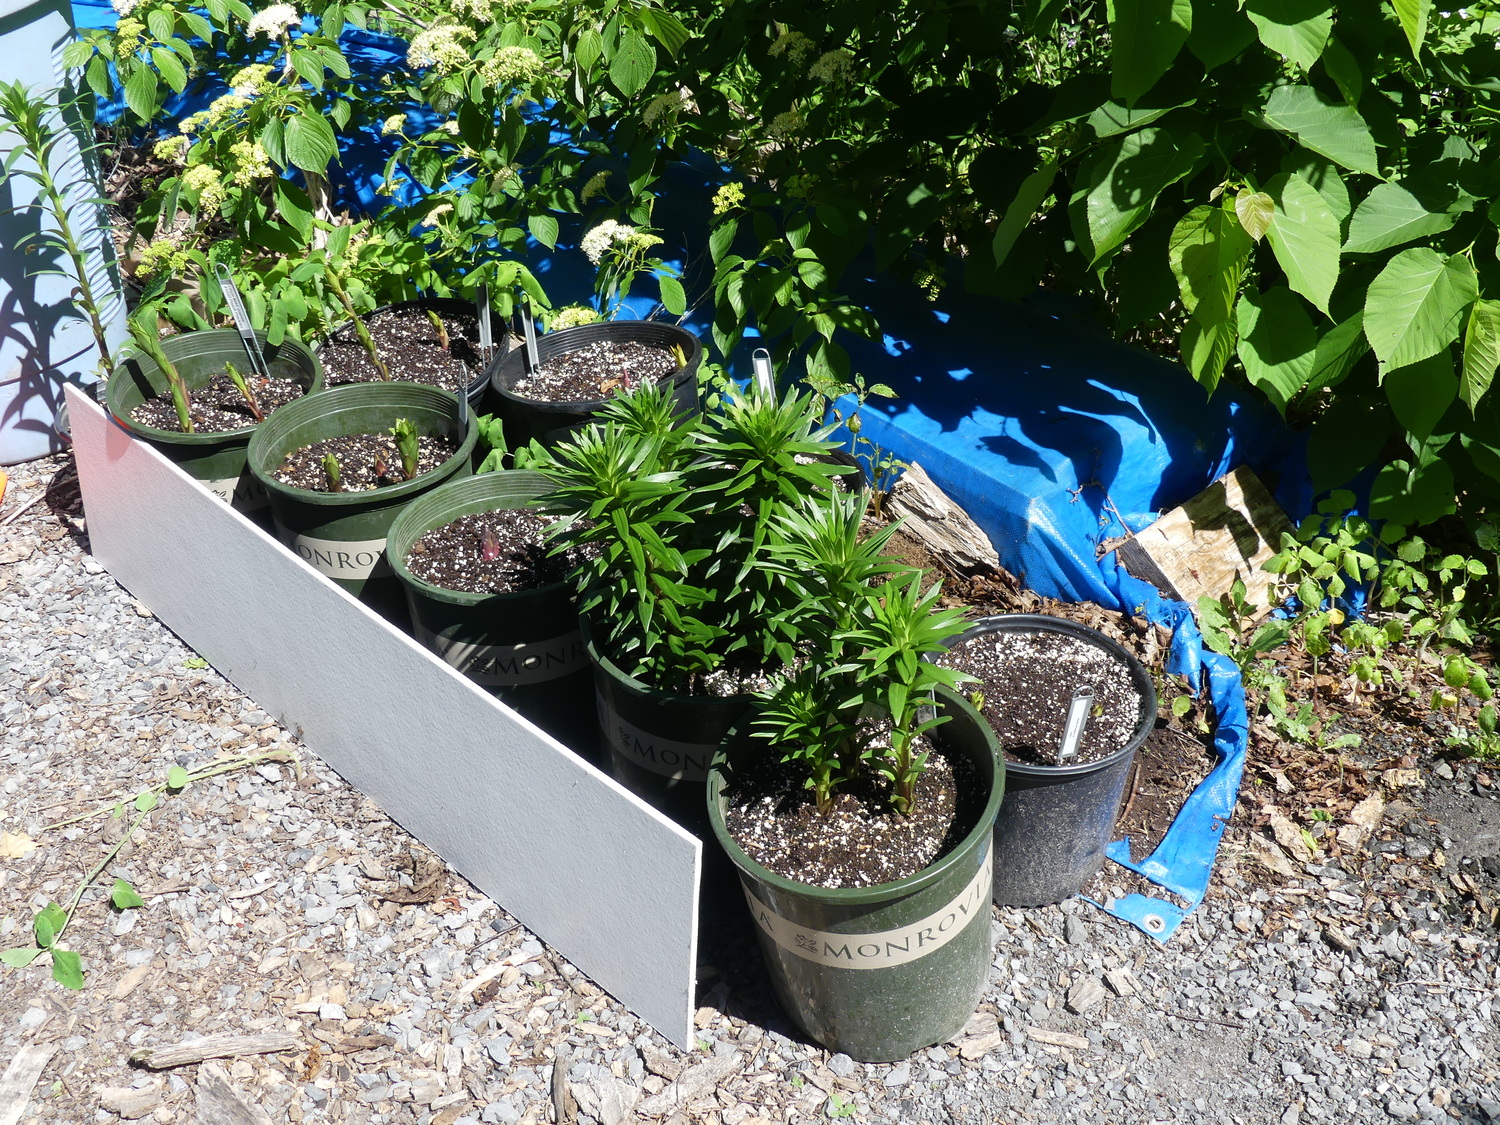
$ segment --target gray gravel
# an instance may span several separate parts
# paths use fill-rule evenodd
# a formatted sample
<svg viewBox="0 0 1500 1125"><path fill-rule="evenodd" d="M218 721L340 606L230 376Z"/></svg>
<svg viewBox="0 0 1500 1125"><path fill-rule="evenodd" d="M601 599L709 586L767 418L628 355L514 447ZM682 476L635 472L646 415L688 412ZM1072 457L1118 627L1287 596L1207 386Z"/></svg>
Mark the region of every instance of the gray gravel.
<svg viewBox="0 0 1500 1125"><path fill-rule="evenodd" d="M1165 948L1080 901L1032 911L996 911L994 974L979 1011L959 1039L894 1065L865 1065L805 1044L775 1011L746 930L706 945L696 1050L678 1052L433 857L177 640L88 556L83 522L40 503L0 531L0 831L39 846L0 863L0 948L28 944L34 910L65 896L127 828L107 812L59 828L46 825L125 799L179 765L192 770L257 753L275 755L164 797L107 871L141 892L143 909L112 911L101 888L86 895L64 942L83 956L87 987L71 993L50 980L44 959L25 969L0 968L0 1070L32 1044L54 1048L19 1115L20 1122L215 1121L214 1090L242 1101L250 1120L450 1124L553 1121L555 1099L582 1123L662 1120L749 1125L841 1116L872 1123L1117 1122L1500 1121L1500 982L1496 931L1394 875L1445 850L1443 878L1483 869L1500 847L1391 833L1398 850L1350 867L1302 865L1272 877L1245 831L1231 826L1209 899ZM223 1031L296 1034L299 1049L152 1072L128 1066L130 1050ZM66 461L53 459L15 467L0 521L34 497ZM1490 790L1459 769L1482 813ZM553 1081L558 1055L566 1055L566 1084Z"/></svg>

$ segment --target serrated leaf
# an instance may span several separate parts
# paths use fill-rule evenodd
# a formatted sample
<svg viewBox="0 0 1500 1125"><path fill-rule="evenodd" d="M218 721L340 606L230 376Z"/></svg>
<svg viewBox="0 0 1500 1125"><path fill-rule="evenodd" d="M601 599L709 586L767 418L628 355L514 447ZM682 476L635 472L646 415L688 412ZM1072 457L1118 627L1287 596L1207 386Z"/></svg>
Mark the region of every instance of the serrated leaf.
<svg viewBox="0 0 1500 1125"><path fill-rule="evenodd" d="M1358 61L1337 36L1332 36L1324 49L1321 61L1326 72L1333 80L1348 105L1357 107L1363 94L1365 81L1363 71Z"/></svg>
<svg viewBox="0 0 1500 1125"><path fill-rule="evenodd" d="M1264 192L1241 192L1236 196L1234 204L1236 215L1241 225L1254 241L1259 242L1269 230L1275 215L1275 203L1272 196Z"/></svg>
<svg viewBox="0 0 1500 1125"><path fill-rule="evenodd" d="M15 968L22 968L28 965L44 951L40 947L31 946L29 947L14 947L0 951L0 963Z"/></svg>
<svg viewBox="0 0 1500 1125"><path fill-rule="evenodd" d="M121 910L144 907L145 903L128 881L122 878L117 878L114 882L111 893L111 901L116 908Z"/></svg>
<svg viewBox="0 0 1500 1125"><path fill-rule="evenodd" d="M1247 0L1244 12L1255 25L1260 41L1266 48L1283 56L1305 72L1310 71L1322 55L1333 28L1333 12L1326 0Z"/></svg>
<svg viewBox="0 0 1500 1125"><path fill-rule="evenodd" d="M1391 5L1397 16L1411 48L1414 57L1419 55L1425 38L1431 6L1431 0L1391 0Z"/></svg>
<svg viewBox="0 0 1500 1125"><path fill-rule="evenodd" d="M1192 0L1107 0L1107 12L1111 41L1111 96L1130 106L1164 75L1191 34L1193 18Z"/></svg>
<svg viewBox="0 0 1500 1125"><path fill-rule="evenodd" d="M658 276L658 283L662 304L672 316L683 316L686 311L686 296L682 284L677 278L666 275Z"/></svg>
<svg viewBox="0 0 1500 1125"><path fill-rule="evenodd" d="M1478 284L1472 264L1461 254L1446 259L1430 248L1416 248L1396 254L1369 286L1364 307L1364 330L1378 358L1382 377L1391 369L1408 366L1441 351L1459 337L1464 314L1478 295Z"/></svg>
<svg viewBox="0 0 1500 1125"><path fill-rule="evenodd" d="M549 249L555 249L559 232L559 224L557 219L551 215L543 213L538 213L527 216L527 226L532 236L536 241Z"/></svg>
<svg viewBox="0 0 1500 1125"><path fill-rule="evenodd" d="M332 129L327 120L315 114L309 112L295 114L286 122L284 141L287 160L301 170L324 174L328 165L337 155L337 143Z"/></svg>
<svg viewBox="0 0 1500 1125"><path fill-rule="evenodd" d="M1340 249L1340 231L1338 219L1330 209L1324 196L1299 175L1283 173L1267 183L1267 192L1274 200L1276 209L1268 233L1271 247L1292 289L1305 297L1325 314L1338 277Z"/></svg>
<svg viewBox="0 0 1500 1125"><path fill-rule="evenodd" d="M291 50L291 62L294 70L316 90L322 90L324 65L322 59L311 49L296 47Z"/></svg>
<svg viewBox="0 0 1500 1125"><path fill-rule="evenodd" d="M58 983L71 990L80 990L85 986L80 955L74 951L52 949L52 978Z"/></svg>
<svg viewBox="0 0 1500 1125"><path fill-rule="evenodd" d="M1385 375L1382 386L1397 421L1413 436L1422 442L1428 438L1458 394L1459 385L1454 370L1451 353L1446 350L1411 365L1391 370Z"/></svg>
<svg viewBox="0 0 1500 1125"><path fill-rule="evenodd" d="M1155 121L1175 109L1196 104L1196 99L1190 98L1162 105L1128 107L1112 101L1107 102L1094 111L1088 118L1088 123L1101 139L1136 129Z"/></svg>
<svg viewBox="0 0 1500 1125"><path fill-rule="evenodd" d="M1187 45L1190 52L1202 62L1206 71L1210 71L1233 60L1256 40L1256 29L1241 10L1238 0L1193 0L1193 26Z"/></svg>
<svg viewBox="0 0 1500 1125"><path fill-rule="evenodd" d="M645 37L632 30L623 34L609 65L609 77L625 98L633 97L643 89L656 69L656 58L655 49Z"/></svg>
<svg viewBox="0 0 1500 1125"><path fill-rule="evenodd" d="M1376 519L1402 529L1432 522L1456 511L1456 496L1452 471L1445 461L1438 459L1414 467L1406 461L1392 461L1378 472L1371 489L1370 514Z"/></svg>
<svg viewBox="0 0 1500 1125"><path fill-rule="evenodd" d="M738 218L730 218L721 223L711 231L709 241L711 260L716 264L720 261L731 246L738 231L739 222Z"/></svg>
<svg viewBox="0 0 1500 1125"><path fill-rule="evenodd" d="M689 31L679 18L663 9L652 7L644 7L639 10L643 24L671 55L675 57L690 37Z"/></svg>
<svg viewBox="0 0 1500 1125"><path fill-rule="evenodd" d="M1303 146L1349 169L1379 176L1374 140L1369 127L1356 109L1333 102L1319 91L1307 86L1289 85L1275 88L1268 99L1262 114L1263 121L1272 128L1295 137Z"/></svg>
<svg viewBox="0 0 1500 1125"><path fill-rule="evenodd" d="M1168 244L1169 264L1177 281L1184 305L1189 312L1196 312L1201 305L1207 304L1220 320L1232 309L1252 243L1247 234L1221 207L1204 205L1194 209L1175 225Z"/></svg>
<svg viewBox="0 0 1500 1125"><path fill-rule="evenodd" d="M1479 299L1472 307L1464 335L1463 370L1460 386L1460 396L1473 413L1479 401L1489 389L1500 363L1500 301Z"/></svg>
<svg viewBox="0 0 1500 1125"><path fill-rule="evenodd" d="M127 106L142 120L149 122L155 114L155 98L160 83L154 70L147 66L138 64L125 83L124 95Z"/></svg>
<svg viewBox="0 0 1500 1125"><path fill-rule="evenodd" d="M91 43L75 40L66 45L62 52L60 62L61 66L66 69L74 69L84 66L94 54L94 49Z"/></svg>
<svg viewBox="0 0 1500 1125"><path fill-rule="evenodd" d="M1397 183L1390 182L1377 185L1355 210L1352 217L1344 251L1352 253L1371 253L1395 247L1418 238L1449 230L1456 220L1456 213L1431 211L1405 187Z"/></svg>
<svg viewBox="0 0 1500 1125"><path fill-rule="evenodd" d="M1314 369L1317 335L1301 301L1290 289L1278 286L1263 293L1248 288L1237 304L1238 355L1250 379L1284 416L1286 407L1308 382Z"/></svg>
<svg viewBox="0 0 1500 1125"><path fill-rule="evenodd" d="M1164 189L1190 173L1205 148L1202 138L1192 133L1180 144L1166 129L1150 127L1128 135L1101 150L1080 173L1081 187L1070 202L1074 230L1088 247L1091 267L1103 261L1149 218L1155 200Z"/></svg>
<svg viewBox="0 0 1500 1125"><path fill-rule="evenodd" d="M1004 263L1019 236L1029 224L1037 209L1050 191L1058 166L1056 160L1048 160L1023 180L996 229L992 244L995 266L998 270Z"/></svg>

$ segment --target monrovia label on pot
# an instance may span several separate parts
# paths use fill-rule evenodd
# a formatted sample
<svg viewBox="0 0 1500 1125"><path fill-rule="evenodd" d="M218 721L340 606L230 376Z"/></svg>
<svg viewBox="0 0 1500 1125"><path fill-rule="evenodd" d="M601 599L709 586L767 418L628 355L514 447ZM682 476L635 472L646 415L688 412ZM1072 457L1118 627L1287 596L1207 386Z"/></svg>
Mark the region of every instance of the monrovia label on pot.
<svg viewBox="0 0 1500 1125"><path fill-rule="evenodd" d="M354 581L394 574L385 556L386 539L358 541L352 540L342 541L328 540L286 532L283 540L290 549L316 570L332 579Z"/></svg>
<svg viewBox="0 0 1500 1125"><path fill-rule="evenodd" d="M777 944L803 958L825 966L855 969L880 969L910 963L942 947L963 931L975 917L982 917L984 926L989 924L994 849L987 847L984 861L975 876L953 900L921 920L895 929L868 933L836 933L806 928L777 914L757 898L748 887L743 888L751 910L758 924Z"/></svg>
<svg viewBox="0 0 1500 1125"><path fill-rule="evenodd" d="M602 696L596 695L600 724L611 750L633 764L669 778L702 782L707 780L709 765L718 748L717 744L710 745L680 742L645 731L628 722L610 709Z"/></svg>
<svg viewBox="0 0 1500 1125"><path fill-rule="evenodd" d="M437 634L417 623L413 630L420 641L440 655L445 662L479 684L487 686L515 686L552 681L583 670L588 664L587 648L579 631L544 640L515 644L490 645L469 643Z"/></svg>
<svg viewBox="0 0 1500 1125"><path fill-rule="evenodd" d="M231 504L236 511L246 512L260 510L269 504L269 495L262 484L246 469L240 477L199 481L202 485L222 500Z"/></svg>

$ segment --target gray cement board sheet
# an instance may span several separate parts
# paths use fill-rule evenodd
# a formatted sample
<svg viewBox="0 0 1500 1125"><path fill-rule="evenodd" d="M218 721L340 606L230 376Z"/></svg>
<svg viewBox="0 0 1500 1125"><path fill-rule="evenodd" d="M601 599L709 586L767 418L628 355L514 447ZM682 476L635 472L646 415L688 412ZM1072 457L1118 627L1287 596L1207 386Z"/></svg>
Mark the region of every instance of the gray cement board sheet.
<svg viewBox="0 0 1500 1125"><path fill-rule="evenodd" d="M689 1046L695 982L700 841L501 704L298 559L151 448L123 431L87 396L69 387L69 411L92 551L115 578L185 641L319 755L401 824L644 1020L680 1047Z"/></svg>

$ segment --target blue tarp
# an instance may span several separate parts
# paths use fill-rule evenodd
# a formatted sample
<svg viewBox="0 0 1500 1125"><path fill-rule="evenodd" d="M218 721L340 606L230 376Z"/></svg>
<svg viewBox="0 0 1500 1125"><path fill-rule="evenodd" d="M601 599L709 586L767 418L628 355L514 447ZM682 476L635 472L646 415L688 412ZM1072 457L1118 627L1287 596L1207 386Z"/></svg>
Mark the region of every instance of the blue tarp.
<svg viewBox="0 0 1500 1125"><path fill-rule="evenodd" d="M1112 555L1096 557L1101 541L1143 528L1241 462L1251 464L1295 516L1309 508L1301 451L1270 409L1223 391L1210 400L1180 367L1113 343L1084 323L1053 311L1067 303L1045 297L1025 306L963 296L956 285L931 305L906 284L855 277L850 294L876 314L885 336L878 342L848 341L855 370L898 391L896 401L872 400L864 410L862 435L903 460L916 461L986 530L1006 566L1042 595L1093 602L1142 615L1175 631L1167 670L1207 687L1218 722L1213 743L1218 760L1150 857L1133 862L1126 840L1111 845L1109 857L1186 900L1186 909L1160 899L1131 894L1109 910L1164 941L1204 896L1224 824L1232 814L1244 762L1248 724L1242 685L1233 662L1204 649L1190 609L1126 574ZM680 263L704 260L709 195L726 173L702 157L663 181L655 219ZM332 178L343 204L358 212L382 202L374 190L394 141L371 132L341 141L340 174ZM531 264L555 301L587 300L593 272L576 248L581 222L566 223L556 254L538 248ZM401 67L404 43L349 29L342 40L354 68L374 76ZM115 13L97 0L75 0L79 26L110 26ZM645 316L654 304L654 286L646 282L628 310ZM711 310L699 307L687 326L704 335Z"/></svg>

